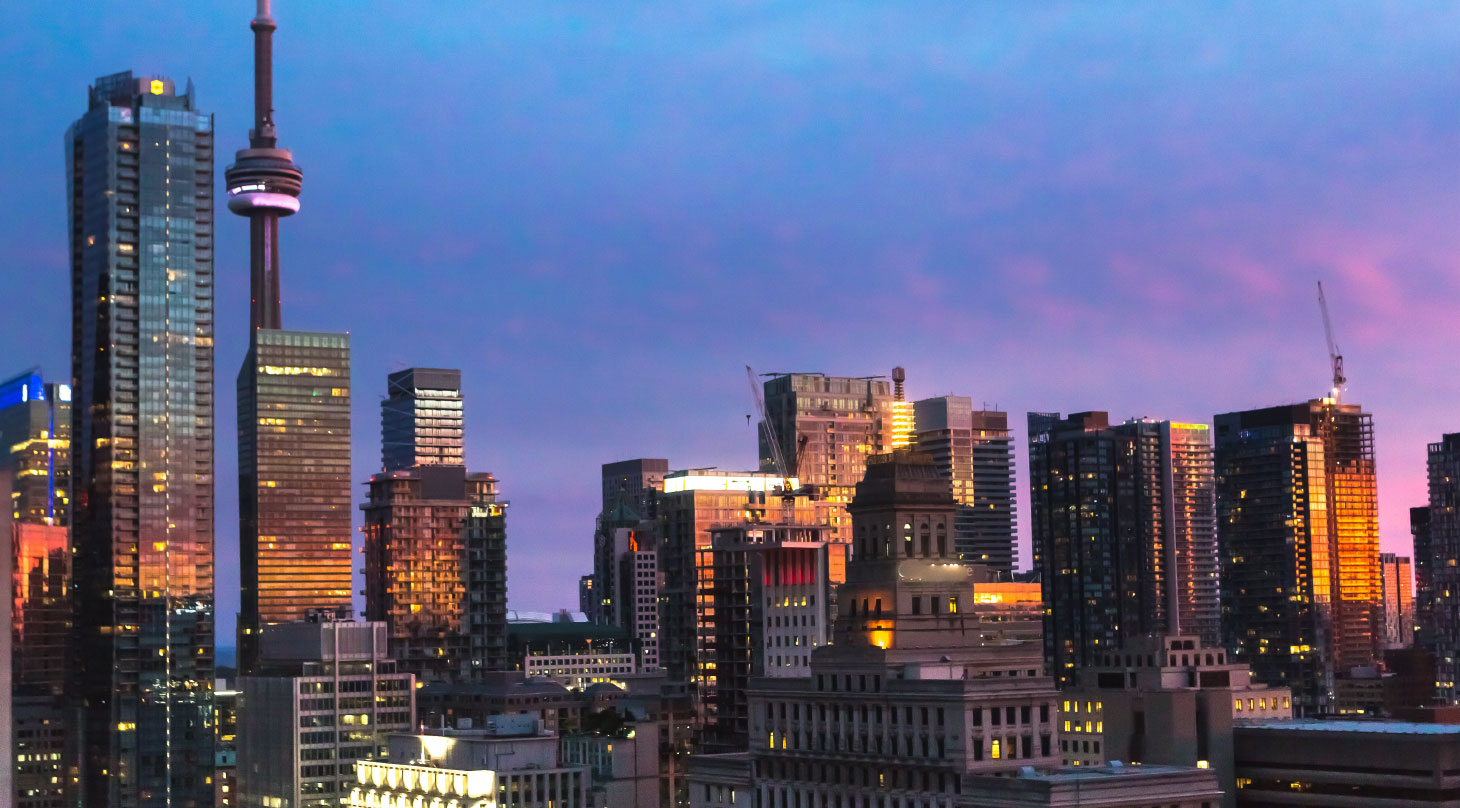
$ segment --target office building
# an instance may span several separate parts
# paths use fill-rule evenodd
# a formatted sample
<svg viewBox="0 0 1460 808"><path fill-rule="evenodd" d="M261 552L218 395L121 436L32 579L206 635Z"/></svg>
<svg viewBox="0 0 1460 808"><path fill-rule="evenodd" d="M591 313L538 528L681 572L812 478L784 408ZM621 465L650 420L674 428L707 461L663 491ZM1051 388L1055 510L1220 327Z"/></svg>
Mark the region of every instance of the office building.
<svg viewBox="0 0 1460 808"><path fill-rule="evenodd" d="M506 597L506 502L500 500L496 478L487 473L468 473L462 465L427 465L376 474L370 479L368 500L364 505L366 619L385 623L390 640L390 657L422 681L458 681L505 667Z"/></svg>
<svg viewBox="0 0 1460 808"><path fill-rule="evenodd" d="M237 776L242 808L338 808L352 790L357 762L389 759L388 736L395 732L409 732L415 725L414 676L398 670L388 655L388 640L384 624L336 620L324 614L304 621L268 625L262 630L257 673L241 677L242 706L237 717Z"/></svg>
<svg viewBox="0 0 1460 808"><path fill-rule="evenodd" d="M13 517L18 523L69 526L71 487L71 388L69 384L45 383L38 370L31 370L0 384L0 467L8 467L14 476L14 490L10 501Z"/></svg>
<svg viewBox="0 0 1460 808"><path fill-rule="evenodd" d="M213 734L210 717L214 643L213 118L199 110L191 86L181 94L169 78L135 78L129 71L100 78L88 91L89 110L66 131L67 191L73 301L71 436L74 641L71 701L83 714L82 803L112 807L209 805L212 801Z"/></svg>
<svg viewBox="0 0 1460 808"><path fill-rule="evenodd" d="M629 506L638 519L652 519L656 517L655 502L658 494L664 490L663 481L669 471L667 458L637 458L602 465L602 501L601 514L612 510L622 497L626 498Z"/></svg>
<svg viewBox="0 0 1460 808"><path fill-rule="evenodd" d="M545 678L531 678L523 671L487 672L474 681L458 683L426 683L416 693L417 708L423 726L484 726L489 718L501 715L530 715L541 721L541 726L552 732L564 734L578 730L582 723L586 696L584 692L571 691L561 683Z"/></svg>
<svg viewBox="0 0 1460 808"><path fill-rule="evenodd" d="M231 687L225 679L215 681L214 702L216 747L215 751L214 808L234 808L240 804L238 787L237 756L238 709L241 692Z"/></svg>
<svg viewBox="0 0 1460 808"><path fill-rule="evenodd" d="M0 472L11 495L0 500L6 514L1 527L10 550L1 556L9 587L10 679L4 689L12 701L13 764L7 773L15 778L10 793L15 808L48 808L69 802L76 758L73 710L66 703L63 690L71 669L67 646L71 624L70 476L71 386L45 382L34 369L0 384Z"/></svg>
<svg viewBox="0 0 1460 808"><path fill-rule="evenodd" d="M1074 683L1079 668L1090 664L1105 650L1150 633L1188 631L1213 644L1218 639L1220 620L1211 444L1206 425L1134 419L1112 427L1105 412L1083 412L1062 419L1058 414L1029 413L1030 501L1035 567L1039 570L1048 607L1044 639L1051 670L1063 687Z"/></svg>
<svg viewBox="0 0 1460 808"><path fill-rule="evenodd" d="M658 670L660 666L659 562L656 522L640 519L630 506L625 492L611 511L600 514L594 540L595 573L587 579L594 585L584 611L592 621L621 628L633 636L638 656L638 669L646 672Z"/></svg>
<svg viewBox="0 0 1460 808"><path fill-rule="evenodd" d="M700 747L707 754L744 750L749 744L748 684L752 677L803 677L808 675L812 651L830 640L832 606L829 555L844 555L846 546L832 541L828 525L740 524L712 530L711 544L699 550L698 644L696 658L705 725Z"/></svg>
<svg viewBox="0 0 1460 808"><path fill-rule="evenodd" d="M1006 413L986 410L974 411L969 397L945 396L917 401L914 405L917 450L931 455L940 473L950 480L955 498L959 504L955 517L954 545L961 560L984 565L1012 575L1016 548L1014 502L1014 449Z"/></svg>
<svg viewBox="0 0 1460 808"><path fill-rule="evenodd" d="M1381 601L1378 562L1377 502L1372 419L1358 406L1324 398L1299 404L1223 414L1215 417L1218 515L1221 544L1224 642L1238 661L1250 665L1257 681L1291 688L1299 716L1333 711L1334 677L1340 672L1372 664L1376 657L1376 625Z"/></svg>
<svg viewBox="0 0 1460 808"><path fill-rule="evenodd" d="M350 510L350 365L348 335L255 329L238 385L241 608L238 644L240 671L252 671L256 656L258 630L263 625L300 620L313 611L328 610L347 617L352 607L352 530Z"/></svg>
<svg viewBox="0 0 1460 808"><path fill-rule="evenodd" d="M1413 639L1414 616L1412 590L1411 561L1409 557L1383 552L1379 558L1381 601L1383 605L1382 641L1385 648L1402 647L1411 644Z"/></svg>
<svg viewBox="0 0 1460 808"><path fill-rule="evenodd" d="M851 378L802 373L771 374L763 384L765 410L768 418L759 431L760 471L778 474L769 435L773 435L789 472L813 497L832 504L827 516L837 541L850 542L850 519L846 507L865 471L868 456L892 450L900 418L891 386L880 377Z"/></svg>
<svg viewBox="0 0 1460 808"><path fill-rule="evenodd" d="M387 472L425 465L464 465L463 401L460 370L455 369L412 368L389 373L387 398L382 402L382 469Z"/></svg>
<svg viewBox="0 0 1460 808"><path fill-rule="evenodd" d="M1194 635L1159 635L1134 639L1125 646L1106 650L1095 663L1080 671L1077 684L1061 693L1061 755L1066 765L1097 766L1115 762L1209 768L1216 772L1223 791L1231 796L1235 787L1233 760L1233 727L1242 721L1292 718L1292 701L1289 689L1251 683L1248 666L1230 660L1225 649L1206 646ZM1230 796L1223 804L1234 804Z"/></svg>
<svg viewBox="0 0 1460 808"><path fill-rule="evenodd" d="M523 672L527 677L547 677L569 689L582 691L594 684L605 682L622 685L627 678L639 672L633 641L630 634L617 626L571 621L547 622L509 622L507 626L507 670Z"/></svg>
<svg viewBox="0 0 1460 808"><path fill-rule="evenodd" d="M1237 808L1268 808L1272 806L1363 806L1369 808L1454 805L1460 792L1460 725L1405 723L1401 721L1306 720L1241 722L1234 729Z"/></svg>
<svg viewBox="0 0 1460 808"><path fill-rule="evenodd" d="M750 682L750 785L757 805L878 804L893 794L906 805L945 805L956 802L969 774L1011 774L1026 766L1050 767L1058 764L1057 690L1044 673L1041 644L1011 640L984 644L970 639L976 582L995 576L991 570L958 562L951 543L957 502L928 456L903 452L872 458L850 506L856 543L839 599L834 643L813 650L809 672L798 678L757 677Z"/></svg>
<svg viewBox="0 0 1460 808"><path fill-rule="evenodd" d="M1450 433L1428 446L1428 480L1429 502L1426 536L1429 547L1427 562L1429 626L1429 646L1436 657L1437 675L1437 697L1452 705L1460 701L1455 684L1460 674L1460 622L1460 567L1455 566L1460 555L1460 433Z"/></svg>
<svg viewBox="0 0 1460 808"><path fill-rule="evenodd" d="M248 351L237 377L241 606L237 639L240 670L250 672L257 661L259 631L265 624L302 620L306 614L328 609L344 616L351 609L350 417L350 359L348 334L282 330L279 220L298 211L302 176L289 151L278 146L272 98L272 35L276 28L267 0L263 0L250 26L254 33L254 123L247 148L240 150L225 173L229 210L250 221L251 308Z"/></svg>
<svg viewBox="0 0 1460 808"><path fill-rule="evenodd" d="M588 808L589 767L564 763L560 755L558 736L544 730L534 718L519 716L497 716L480 728L443 729L420 735L397 733L389 738L390 761L361 763L345 805L355 808L380 808L384 806L491 806L505 808Z"/></svg>

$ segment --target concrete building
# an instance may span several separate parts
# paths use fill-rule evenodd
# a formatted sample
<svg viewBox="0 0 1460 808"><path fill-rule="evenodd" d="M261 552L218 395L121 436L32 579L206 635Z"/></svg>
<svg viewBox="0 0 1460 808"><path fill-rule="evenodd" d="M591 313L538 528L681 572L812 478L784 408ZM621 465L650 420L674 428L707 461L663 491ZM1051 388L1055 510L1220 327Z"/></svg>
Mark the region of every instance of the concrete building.
<svg viewBox="0 0 1460 808"><path fill-rule="evenodd" d="M1387 808L1460 805L1460 725L1414 723L1393 721L1304 720L1290 721L1241 722L1234 730L1236 782L1237 808L1275 808L1279 806L1323 806L1327 808Z"/></svg>
<svg viewBox="0 0 1460 808"><path fill-rule="evenodd" d="M489 717L501 715L534 715L546 730L560 734L576 731L581 725L585 701L584 693L571 691L562 684L544 677L528 677L523 671L488 672L475 681L456 683L426 683L416 691L416 706L424 726L483 726Z"/></svg>
<svg viewBox="0 0 1460 808"><path fill-rule="evenodd" d="M496 716L480 729L448 729L420 735L396 733L389 737L389 761L362 762L355 771L347 802L342 803L352 808L412 808L416 806L489 806L508 808L588 808L589 768L582 765L565 765L560 758L557 735L544 731L536 720L529 717Z"/></svg>
<svg viewBox="0 0 1460 808"><path fill-rule="evenodd" d="M1084 412L1062 418L1056 413L1029 413L1030 505L1035 567L1039 569L1048 610L1045 631L1046 656L1061 686L1073 683L1080 668L1091 663L1104 650L1151 633L1177 631L1198 634L1209 644L1217 643L1220 623L1213 471L1209 430L1205 425L1135 419L1112 427L1105 412Z"/></svg>
<svg viewBox="0 0 1460 808"><path fill-rule="evenodd" d="M1215 808L1224 796L1214 773L1200 768L1152 765L1130 766L1113 763L1102 765L1064 768L1048 772L1024 771L1013 777L968 776L965 780L963 794L954 804L959 808Z"/></svg>
<svg viewBox="0 0 1460 808"><path fill-rule="evenodd" d="M415 726L414 676L398 670L388 655L388 639L385 624L348 622L319 617L306 621L270 625L263 629L257 673L240 679L242 693L238 711L237 768L240 805L244 808L338 808L351 789L357 762L387 759L389 733L409 731Z"/></svg>
<svg viewBox="0 0 1460 808"><path fill-rule="evenodd" d="M851 502L855 548L839 598L834 643L814 650L808 675L797 678L756 678L750 683L751 782L759 805L819 804L833 798L848 804L952 805L970 773L1012 773L1024 766L1058 765L1057 690L1043 671L1042 649L1035 643L1012 640L986 644L972 641L970 611L980 568L959 563L951 543L957 502L929 456L906 452L872 458Z"/></svg>
<svg viewBox="0 0 1460 808"><path fill-rule="evenodd" d="M698 646L696 657L705 725L700 747L706 754L747 749L749 738L748 684L752 677L806 677L812 652L830 641L832 606L829 556L837 553L839 566L844 566L845 545L833 542L829 525L746 524L713 529L711 545L699 551Z"/></svg>
<svg viewBox="0 0 1460 808"><path fill-rule="evenodd" d="M635 639L639 670L652 671L660 668L660 584L657 522L640 518L630 506L627 494L620 494L612 509L599 515L594 538L594 574L590 579L595 589L585 611L594 622L616 626L628 632Z"/></svg>
<svg viewBox="0 0 1460 808"><path fill-rule="evenodd" d="M82 711L82 803L127 808L205 805L212 801L213 735L209 716L214 675L214 118L199 109L191 81L181 94L169 78L138 78L128 71L100 78L88 89L87 110L66 132L65 151L72 300L72 558L74 606L74 651L68 700Z"/></svg>
<svg viewBox="0 0 1460 808"><path fill-rule="evenodd" d="M1409 557L1383 552L1379 558L1381 596L1383 607L1382 635L1384 648L1404 647L1413 643L1414 615L1411 561Z"/></svg>
<svg viewBox="0 0 1460 808"><path fill-rule="evenodd" d="M1449 704L1460 703L1456 682L1460 677L1460 566L1456 566L1460 557L1460 433L1450 433L1428 446L1428 475L1429 505L1425 536L1428 546L1426 574L1429 592L1426 605L1429 613L1429 646L1436 656L1437 670L1437 696Z"/></svg>
<svg viewBox="0 0 1460 808"><path fill-rule="evenodd" d="M1378 556L1377 501L1372 418L1357 405L1325 398L1292 405L1223 414L1215 416L1218 515L1221 535L1224 643L1240 662L1249 663L1258 682L1291 687L1299 715L1333 712L1334 679L1340 672L1373 664L1377 654L1377 618L1381 604Z"/></svg>
<svg viewBox="0 0 1460 808"><path fill-rule="evenodd" d="M973 409L971 399L961 396L945 396L917 401L914 405L917 450L932 455L941 474L949 479L959 506L955 518L954 546L963 561L981 564L1012 574L1016 552L1014 449L1006 412Z"/></svg>
<svg viewBox="0 0 1460 808"><path fill-rule="evenodd" d="M560 746L563 766L586 766L589 772L588 805L592 808L617 808L631 806L649 808L666 804L661 802L660 725L655 722L629 722L614 731L606 733L581 733L563 736Z"/></svg>
<svg viewBox="0 0 1460 808"><path fill-rule="evenodd" d="M1197 636L1166 635L1140 638L1101 654L1095 663L1081 671L1078 683L1062 692L1060 752L1065 764L1096 766L1112 762L1210 768L1216 773L1223 792L1234 793L1233 726L1246 719L1291 719L1293 710L1290 690L1252 683L1248 666L1229 659L1226 650L1203 645ZM1222 804L1232 806L1230 797Z"/></svg>
<svg viewBox="0 0 1460 808"><path fill-rule="evenodd" d="M437 464L379 473L370 478L368 501L363 504L366 618L386 624L390 639L390 656L421 681L459 681L473 679L486 671L506 669L506 502L499 497L497 479L489 473L469 473L464 466Z"/></svg>
<svg viewBox="0 0 1460 808"><path fill-rule="evenodd" d="M431 465L464 466L464 414L460 369L409 368L388 374L387 396L382 402L382 469L386 472Z"/></svg>
<svg viewBox="0 0 1460 808"><path fill-rule="evenodd" d="M690 759L686 776L689 808L755 808L758 804L751 768L751 758L748 752L695 755Z"/></svg>

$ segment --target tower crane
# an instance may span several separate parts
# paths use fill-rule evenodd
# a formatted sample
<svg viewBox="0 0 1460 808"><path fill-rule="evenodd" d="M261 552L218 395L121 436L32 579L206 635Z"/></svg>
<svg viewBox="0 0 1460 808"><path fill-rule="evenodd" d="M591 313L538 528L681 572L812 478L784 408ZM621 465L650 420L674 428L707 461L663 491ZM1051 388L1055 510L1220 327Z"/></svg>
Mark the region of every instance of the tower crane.
<svg viewBox="0 0 1460 808"><path fill-rule="evenodd" d="M1335 340L1328 308L1321 281L1317 283L1318 291L1318 298L1332 371L1332 398L1336 401L1340 398L1343 386L1347 382L1343 368L1343 359Z"/></svg>
<svg viewBox="0 0 1460 808"><path fill-rule="evenodd" d="M782 480L783 522L789 523L793 521L795 497L800 491L793 489L793 479L799 487L799 476L809 436L803 435L798 440L794 459L788 462L773 423L769 416L753 369L747 365L746 372L752 395L761 418L761 433L769 448L773 465L777 474Z"/></svg>

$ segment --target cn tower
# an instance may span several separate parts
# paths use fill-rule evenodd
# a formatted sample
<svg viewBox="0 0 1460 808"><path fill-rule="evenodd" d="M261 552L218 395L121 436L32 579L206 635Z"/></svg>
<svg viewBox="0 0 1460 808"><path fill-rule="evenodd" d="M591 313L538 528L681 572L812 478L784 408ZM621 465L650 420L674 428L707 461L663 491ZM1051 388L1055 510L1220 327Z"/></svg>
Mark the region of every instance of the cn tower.
<svg viewBox="0 0 1460 808"><path fill-rule="evenodd" d="M250 219L251 310L248 352L237 379L239 492L240 611L238 625L238 665L241 673L253 673L261 662L262 636L269 625L293 622L327 613L339 616L350 613L352 597L350 446L350 358L348 334L282 329L278 221L298 211L302 176L289 151L277 146L272 97L272 37L276 27L269 0L257 0L257 14L251 21L255 61L255 117L248 144L226 171L229 210Z"/></svg>
<svg viewBox="0 0 1460 808"><path fill-rule="evenodd" d="M282 328L278 234L279 218L298 212L303 173L294 163L290 151L278 147L273 115L272 70L272 37L277 25L271 17L271 0L257 0L257 13L250 26L254 34L254 127L250 130L249 147L236 152L236 160L225 172L229 210L250 219L251 287L251 326L253 330Z"/></svg>

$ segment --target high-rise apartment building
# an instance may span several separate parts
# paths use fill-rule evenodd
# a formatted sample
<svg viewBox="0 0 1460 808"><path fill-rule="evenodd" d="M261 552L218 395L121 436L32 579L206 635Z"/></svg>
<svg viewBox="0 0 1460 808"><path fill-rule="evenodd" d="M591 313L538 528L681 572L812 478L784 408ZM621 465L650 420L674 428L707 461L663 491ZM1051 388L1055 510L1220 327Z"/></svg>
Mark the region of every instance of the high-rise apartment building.
<svg viewBox="0 0 1460 808"><path fill-rule="evenodd" d="M1058 763L1057 690L1044 672L1040 643L1003 640L988 644L972 639L979 623L976 583L992 571L958 562L952 546L956 500L928 456L903 452L872 459L851 503L855 545L839 599L834 643L814 650L808 671L796 678L754 678L750 684L750 784L758 805L887 805L890 794L902 805L947 806L968 787L970 774L1014 773L1025 767L1049 767Z"/></svg>
<svg viewBox="0 0 1460 808"><path fill-rule="evenodd" d="M229 210L250 220L251 308L248 352L237 378L241 604L238 626L238 666L246 673L254 668L262 625L293 621L323 609L345 615L351 607L350 416L350 356L348 334L282 330L278 219L298 212L302 175L288 150L278 147L272 107L272 35L276 27L267 0L261 0L258 15L251 21L255 47L255 116L248 147L239 151L226 172Z"/></svg>
<svg viewBox="0 0 1460 808"><path fill-rule="evenodd" d="M100 78L88 91L89 110L66 131L68 218L72 275L72 533L75 609L72 703L83 713L82 803L101 806L206 806L212 803L213 734L210 717L214 643L213 488L213 117L198 110L192 86L180 95L168 78L138 78L127 72Z"/></svg>
<svg viewBox="0 0 1460 808"><path fill-rule="evenodd" d="M1385 647L1402 647L1413 643L1414 618L1412 588L1411 561L1409 557L1384 552L1379 558L1382 610L1382 640Z"/></svg>
<svg viewBox="0 0 1460 808"><path fill-rule="evenodd" d="M846 545L831 542L828 525L746 524L713 529L711 544L699 549L698 647L696 657L705 724L700 750L706 753L742 751L749 743L748 683L752 677L803 677L808 674L812 650L827 644L831 631L832 599L829 573L831 553L844 554Z"/></svg>
<svg viewBox="0 0 1460 808"><path fill-rule="evenodd" d="M1429 505L1424 534L1428 546L1427 563L1427 597L1429 645L1436 658L1437 678L1437 696L1450 705L1460 701L1455 682L1460 678L1460 567L1455 566L1460 558L1460 432L1442 435L1441 440L1428 445L1428 479Z"/></svg>
<svg viewBox="0 0 1460 808"><path fill-rule="evenodd" d="M382 469L387 472L423 465L464 465L463 401L460 369L410 368L389 374L387 398L382 402Z"/></svg>
<svg viewBox="0 0 1460 808"><path fill-rule="evenodd" d="M917 401L913 406L917 450L931 455L941 474L950 480L955 498L959 504L955 517L954 545L962 561L985 565L1009 574L1013 573L1016 541L1014 506L1014 449L1006 412L973 410L971 398L959 396L945 396Z"/></svg>
<svg viewBox="0 0 1460 808"><path fill-rule="evenodd" d="M815 492L814 496L833 505L828 514L837 541L850 542L850 518L845 509L865 471L868 456L892 450L900 421L892 387L880 377L855 378L831 377L820 374L773 374L763 384L766 413L789 472L798 478L801 486ZM776 470L766 428L759 430L761 472L776 474ZM903 438L910 438L910 430L903 430Z"/></svg>
<svg viewBox="0 0 1460 808"><path fill-rule="evenodd" d="M1079 668L1091 663L1104 650L1149 633L1187 630L1215 643L1220 623L1211 443L1206 425L1140 419L1112 426L1103 411L1069 415L1029 413L1031 516L1035 567L1040 571L1046 603L1045 646L1053 672L1063 686L1074 683Z"/></svg>
<svg viewBox="0 0 1460 808"><path fill-rule="evenodd" d="M71 472L71 388L70 384L46 383L38 371L31 370L0 384L0 466L8 466L15 477L14 490L10 503L14 519L19 523L68 526L70 522Z"/></svg>
<svg viewBox="0 0 1460 808"><path fill-rule="evenodd" d="M376 474L370 479L368 500L364 505L366 618L386 625L391 658L422 681L467 681L488 670L505 670L506 582L505 502L499 499L496 477L488 473L468 473L462 465L427 465Z"/></svg>
<svg viewBox="0 0 1460 808"><path fill-rule="evenodd" d="M241 807L252 808L337 808L345 803L356 781L356 763L389 759L389 735L414 729L414 676L399 670L388 655L386 632L383 624L340 621L317 615L306 621L264 626L255 674L241 677L242 705L237 717L237 773Z"/></svg>
<svg viewBox="0 0 1460 808"><path fill-rule="evenodd" d="M1413 600L1415 632L1414 639L1415 643L1425 648L1432 648L1432 628L1433 578L1431 567L1434 560L1430 538L1430 510L1428 506L1409 508L1411 534L1413 550L1413 573L1414 581Z"/></svg>
<svg viewBox="0 0 1460 808"><path fill-rule="evenodd" d="M1249 664L1258 682L1291 687L1299 716L1333 711L1333 676L1374 662L1380 593L1376 493L1372 417L1358 406L1326 398L1299 404L1217 415L1215 421L1217 489L1225 643L1237 662Z"/></svg>

